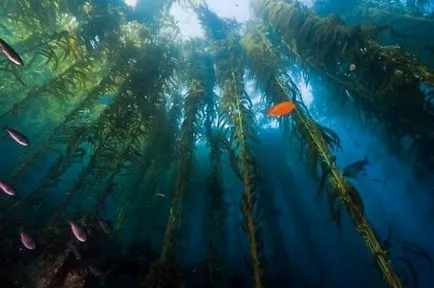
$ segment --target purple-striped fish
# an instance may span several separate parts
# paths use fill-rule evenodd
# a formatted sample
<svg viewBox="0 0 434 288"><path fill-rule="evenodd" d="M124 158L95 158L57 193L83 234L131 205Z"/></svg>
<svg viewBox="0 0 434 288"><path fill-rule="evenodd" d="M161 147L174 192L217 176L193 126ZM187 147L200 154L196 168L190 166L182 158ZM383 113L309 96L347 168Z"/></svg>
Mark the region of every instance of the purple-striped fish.
<svg viewBox="0 0 434 288"><path fill-rule="evenodd" d="M28 146L30 143L26 136L23 135L23 134L16 130L11 128L8 128L6 124L3 128L8 134L11 138L19 144L23 146Z"/></svg>
<svg viewBox="0 0 434 288"><path fill-rule="evenodd" d="M17 52L9 45L3 40L0 37L0 50L6 57L9 61L19 66L23 66L24 64L23 60L21 58Z"/></svg>
<svg viewBox="0 0 434 288"><path fill-rule="evenodd" d="M70 226L73 234L76 238L78 240L81 242L86 242L87 240L87 236L84 230L75 223L71 221L69 221Z"/></svg>
<svg viewBox="0 0 434 288"><path fill-rule="evenodd" d="M25 248L32 250L36 248L36 243L33 239L33 238L29 236L26 232L22 231L21 230L20 235L21 241Z"/></svg>
<svg viewBox="0 0 434 288"><path fill-rule="evenodd" d="M11 196L14 196L16 193L14 189L9 185L3 181L0 180L0 189L5 193Z"/></svg>

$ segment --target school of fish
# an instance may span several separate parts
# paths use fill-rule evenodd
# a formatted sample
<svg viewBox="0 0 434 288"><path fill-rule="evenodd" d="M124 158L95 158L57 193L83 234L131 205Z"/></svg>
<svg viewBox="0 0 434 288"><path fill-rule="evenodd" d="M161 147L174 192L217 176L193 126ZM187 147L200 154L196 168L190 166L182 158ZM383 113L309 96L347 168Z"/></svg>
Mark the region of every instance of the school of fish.
<svg viewBox="0 0 434 288"><path fill-rule="evenodd" d="M19 66L24 66L24 62L20 56L10 45L0 38L0 51L10 63ZM26 147L30 146L30 140L21 132L4 124L3 129L10 138L13 141L22 146ZM73 221L68 221L72 235L80 242L86 242L88 239L87 233L83 228ZM22 244L26 249L31 250L36 249L37 244L33 237L21 228L19 233L19 237ZM16 191L10 184L3 180L0 180L0 190L9 196L16 196ZM101 230L106 234L111 234L111 228L109 222L105 220L99 219L97 223ZM87 267L91 273L98 277L102 275L101 271L97 266L88 265Z"/></svg>

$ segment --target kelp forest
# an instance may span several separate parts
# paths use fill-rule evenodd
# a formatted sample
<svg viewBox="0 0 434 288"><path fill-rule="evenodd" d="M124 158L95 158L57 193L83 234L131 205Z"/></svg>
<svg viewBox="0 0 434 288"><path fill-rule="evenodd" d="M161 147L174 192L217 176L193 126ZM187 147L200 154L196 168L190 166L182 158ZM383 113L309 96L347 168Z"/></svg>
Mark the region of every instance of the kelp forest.
<svg viewBox="0 0 434 288"><path fill-rule="evenodd" d="M433 287L434 251L434 39L429 36L434 27L434 12L426 13L430 1L407 1L407 7L397 1L321 1L309 7L295 0L250 0L250 20L244 23L217 15L204 1L139 0L134 8L119 0L4 0L0 9L0 72L2 76L0 93L1 151L0 184L0 287L153 287ZM174 4L188 10L199 21L204 37L183 38L178 23L170 12ZM392 163L388 175L379 168L386 154ZM378 146L380 153L363 147L368 140ZM404 175L414 180L412 185L399 184Z"/></svg>

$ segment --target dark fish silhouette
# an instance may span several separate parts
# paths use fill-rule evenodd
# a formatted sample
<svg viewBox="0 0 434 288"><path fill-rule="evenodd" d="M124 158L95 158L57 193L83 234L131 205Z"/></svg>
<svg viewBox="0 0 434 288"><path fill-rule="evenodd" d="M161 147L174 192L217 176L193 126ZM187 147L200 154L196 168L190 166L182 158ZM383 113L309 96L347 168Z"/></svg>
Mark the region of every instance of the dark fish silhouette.
<svg viewBox="0 0 434 288"><path fill-rule="evenodd" d="M102 219L99 219L98 222L98 224L102 231L107 234L111 234L111 230L112 231L109 223L106 221Z"/></svg>
<svg viewBox="0 0 434 288"><path fill-rule="evenodd" d="M345 167L343 172L343 176L346 177L350 178L354 178L361 172L365 170L366 165L369 165L370 163L367 158L366 156L363 160L359 160L352 163Z"/></svg>
<svg viewBox="0 0 434 288"><path fill-rule="evenodd" d="M9 61L19 66L23 66L24 64L23 60L21 58L17 52L9 45L3 40L0 37L0 50L6 57Z"/></svg>

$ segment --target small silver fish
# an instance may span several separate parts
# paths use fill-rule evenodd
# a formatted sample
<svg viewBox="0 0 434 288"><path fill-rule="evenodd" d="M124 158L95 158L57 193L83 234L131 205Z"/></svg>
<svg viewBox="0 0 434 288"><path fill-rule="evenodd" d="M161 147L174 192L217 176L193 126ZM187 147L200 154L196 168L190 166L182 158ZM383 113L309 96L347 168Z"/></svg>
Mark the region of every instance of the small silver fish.
<svg viewBox="0 0 434 288"><path fill-rule="evenodd" d="M103 275L103 273L101 269L95 266L91 265L89 265L88 268L91 273L96 277L99 277Z"/></svg>
<svg viewBox="0 0 434 288"><path fill-rule="evenodd" d="M7 194L11 196L14 196L16 193L14 189L9 185L3 181L0 181L0 189Z"/></svg>
<svg viewBox="0 0 434 288"><path fill-rule="evenodd" d="M8 128L5 124L4 129L7 132L11 138L19 144L23 146L28 146L30 143L26 136L14 129L10 128Z"/></svg>
<svg viewBox="0 0 434 288"><path fill-rule="evenodd" d="M24 247L30 250L32 250L36 248L36 243L33 239L33 238L29 236L26 232L22 231L20 233L20 238L22 243Z"/></svg>
<svg viewBox="0 0 434 288"><path fill-rule="evenodd" d="M98 223L102 231L107 234L111 234L111 228L109 223L101 219L100 220L99 218Z"/></svg>
<svg viewBox="0 0 434 288"><path fill-rule="evenodd" d="M69 221L70 227L73 234L76 238L78 240L81 242L86 242L87 240L87 236L83 229L80 227L75 223L71 221Z"/></svg>
<svg viewBox="0 0 434 288"><path fill-rule="evenodd" d="M19 66L23 66L24 64L23 60L21 58L17 52L8 44L4 41L5 40L0 39L0 50L6 57L9 61Z"/></svg>

